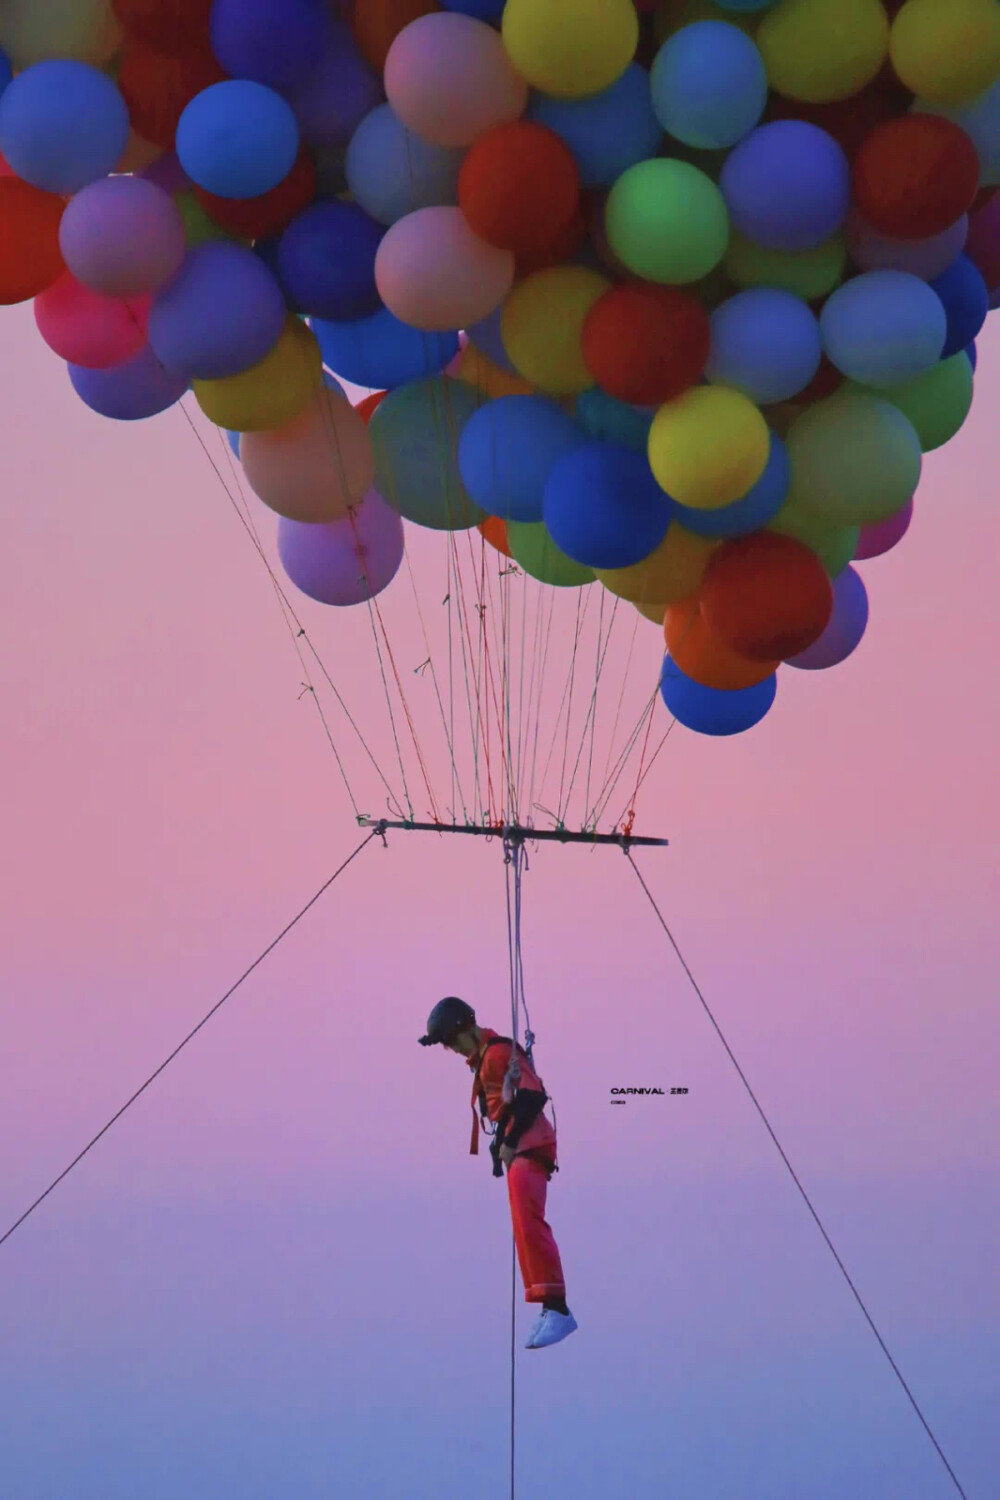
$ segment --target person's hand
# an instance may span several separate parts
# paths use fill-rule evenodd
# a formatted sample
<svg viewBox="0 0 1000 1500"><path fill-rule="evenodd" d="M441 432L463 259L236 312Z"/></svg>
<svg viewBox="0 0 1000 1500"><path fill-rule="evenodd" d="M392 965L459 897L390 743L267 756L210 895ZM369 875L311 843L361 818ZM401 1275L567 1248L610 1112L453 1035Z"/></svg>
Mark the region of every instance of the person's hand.
<svg viewBox="0 0 1000 1500"><path fill-rule="evenodd" d="M498 1154L501 1162L509 1166L515 1158L516 1153L514 1149L506 1145L502 1145L499 1149Z"/></svg>

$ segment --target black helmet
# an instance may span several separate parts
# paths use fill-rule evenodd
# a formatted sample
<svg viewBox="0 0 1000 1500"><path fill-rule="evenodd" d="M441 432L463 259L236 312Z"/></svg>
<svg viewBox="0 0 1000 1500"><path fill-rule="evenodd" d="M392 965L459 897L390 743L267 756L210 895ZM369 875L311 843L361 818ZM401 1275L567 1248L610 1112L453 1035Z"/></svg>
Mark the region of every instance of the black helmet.
<svg viewBox="0 0 1000 1500"><path fill-rule="evenodd" d="M475 1012L467 1003L456 997L445 997L435 1005L428 1018L426 1035L419 1038L419 1043L425 1046L450 1041L458 1032L475 1023Z"/></svg>

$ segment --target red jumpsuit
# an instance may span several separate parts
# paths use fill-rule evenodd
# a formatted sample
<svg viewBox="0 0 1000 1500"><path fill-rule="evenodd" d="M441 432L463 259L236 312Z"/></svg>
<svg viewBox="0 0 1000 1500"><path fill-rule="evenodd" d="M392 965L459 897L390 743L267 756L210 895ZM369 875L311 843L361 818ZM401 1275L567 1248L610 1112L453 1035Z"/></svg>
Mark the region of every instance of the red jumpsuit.
<svg viewBox="0 0 1000 1500"><path fill-rule="evenodd" d="M565 1284L558 1248L545 1215L547 1184L556 1165L557 1136L551 1123L541 1112L522 1134L515 1148L515 1157L507 1169L508 1191L516 1250L528 1303L538 1303L549 1297L565 1297ZM484 1040L479 1052L468 1059L469 1068L479 1075L473 1086L472 1101L474 1117L472 1155L478 1151L479 1121L476 1112L481 1087L485 1095L488 1117L495 1122L504 1109L503 1085L512 1050L510 1042L500 1042L486 1049L486 1042L501 1033L483 1027ZM521 1073L518 1088L541 1091L543 1084L524 1056L519 1054Z"/></svg>

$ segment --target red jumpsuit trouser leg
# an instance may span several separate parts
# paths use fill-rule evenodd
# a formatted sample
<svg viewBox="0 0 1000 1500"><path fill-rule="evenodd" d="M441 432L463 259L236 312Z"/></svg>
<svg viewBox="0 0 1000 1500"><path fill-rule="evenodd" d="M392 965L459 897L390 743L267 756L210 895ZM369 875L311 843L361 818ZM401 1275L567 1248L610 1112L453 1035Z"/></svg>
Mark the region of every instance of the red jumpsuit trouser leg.
<svg viewBox="0 0 1000 1500"><path fill-rule="evenodd" d="M508 1190L516 1250L525 1290L525 1301L537 1303L548 1297L565 1297L565 1283L558 1248L551 1228L544 1217L549 1174L541 1163L524 1156L516 1156L507 1169Z"/></svg>

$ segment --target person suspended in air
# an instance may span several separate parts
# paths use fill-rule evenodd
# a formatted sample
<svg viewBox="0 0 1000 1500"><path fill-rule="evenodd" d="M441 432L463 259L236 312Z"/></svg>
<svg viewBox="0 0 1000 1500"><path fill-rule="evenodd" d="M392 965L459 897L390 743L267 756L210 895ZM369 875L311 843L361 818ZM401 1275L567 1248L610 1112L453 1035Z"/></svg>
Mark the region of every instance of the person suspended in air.
<svg viewBox="0 0 1000 1500"><path fill-rule="evenodd" d="M479 1136L487 1118L496 1125L491 1146L494 1176L501 1176L506 1165L508 1191L517 1256L528 1302L543 1305L524 1347L539 1348L559 1342L579 1327L566 1303L564 1278L558 1246L545 1216L547 1184L558 1167L556 1131L542 1110L548 1096L524 1049L517 1045L516 1068L512 1066L513 1042L491 1028L477 1026L474 1009L457 997L447 997L435 1005L428 1018L426 1034L418 1039L422 1046L438 1044L465 1057L474 1075L472 1093L473 1127L469 1154L478 1154Z"/></svg>

